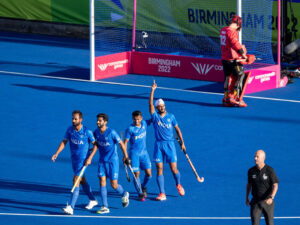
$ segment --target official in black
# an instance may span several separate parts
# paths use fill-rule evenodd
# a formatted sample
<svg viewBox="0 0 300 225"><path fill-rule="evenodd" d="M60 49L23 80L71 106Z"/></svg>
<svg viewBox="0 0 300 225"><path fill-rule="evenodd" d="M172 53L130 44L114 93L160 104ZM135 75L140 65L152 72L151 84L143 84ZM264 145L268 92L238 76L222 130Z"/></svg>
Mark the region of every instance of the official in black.
<svg viewBox="0 0 300 225"><path fill-rule="evenodd" d="M278 189L279 178L278 180L277 176L273 168L269 166L264 163L266 156L264 150L258 150L255 154L255 162L256 166L253 167L248 170L248 180L246 188L246 205L251 206L251 210L250 210L252 225L259 225L262 213L264 214L265 220L267 225L274 225L273 219L274 215L274 199ZM253 198L249 203L249 194L252 189L252 194Z"/></svg>

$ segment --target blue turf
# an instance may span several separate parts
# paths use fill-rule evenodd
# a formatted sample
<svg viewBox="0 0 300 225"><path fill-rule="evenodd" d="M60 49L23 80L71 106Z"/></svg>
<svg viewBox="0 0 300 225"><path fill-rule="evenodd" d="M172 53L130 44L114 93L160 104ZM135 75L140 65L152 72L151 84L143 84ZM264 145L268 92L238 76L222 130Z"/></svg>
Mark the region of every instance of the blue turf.
<svg viewBox="0 0 300 225"><path fill-rule="evenodd" d="M178 157L182 183L186 191L186 197L179 197L169 168L165 167L167 202L154 202L158 190L155 180L155 169L153 169L153 177L149 184L149 197L145 203L137 201L134 185L126 181L124 168L120 165L120 182L131 194L131 201L128 208L122 209L120 197L109 187L109 202L111 209L109 216L184 217L249 217L249 209L245 205L245 190L247 170L254 164L253 159L254 152L262 147L267 153L267 163L274 167L280 180L279 189L276 199L275 216L299 216L298 204L299 195L298 175L300 171L298 162L300 145L299 131L300 127L300 103L276 101L262 99L244 98L249 106L242 109L220 107L222 95L216 95L158 89L154 97L162 97L166 102L167 110L175 114L186 143L187 151L200 175L206 176L204 184L198 184L184 156L178 148ZM75 108L84 112L84 124L92 129L96 129L96 113L105 112L110 116L109 125L120 133L131 123L131 111L138 109L144 113L144 117L148 119L148 96L151 88L117 85L8 75L0 73L1 84L0 93L1 108L0 151L0 213L17 213L47 215L61 215L61 209L69 199L69 192L72 186L72 173L68 147L63 151L55 163L51 163L51 157L63 137L65 130L71 123L71 113ZM249 219L232 220L216 220L206 219L198 220L152 219L84 218L13 216L0 214L1 220L3 224L67 224L78 224L100 222L111 224L152 224L156 222L164 224L212 224L239 225L250 224ZM196 90L221 92L220 84L198 82L155 77L159 86ZM258 96L299 100L299 80L284 88L254 94ZM92 165L86 170L87 178L99 199L99 185L96 175L98 154ZM75 214L85 216L96 216L95 211L89 212L84 209L87 198L82 192L79 198ZM138 83L150 86L154 77L143 77L139 80L135 75L126 77L119 77L110 80L131 82L132 77ZM153 152L154 135L152 126L148 132L148 148L151 156ZM299 224L299 219L277 219L275 224ZM61 61L72 68L74 64ZM10 71L14 71L14 67L10 66Z"/></svg>

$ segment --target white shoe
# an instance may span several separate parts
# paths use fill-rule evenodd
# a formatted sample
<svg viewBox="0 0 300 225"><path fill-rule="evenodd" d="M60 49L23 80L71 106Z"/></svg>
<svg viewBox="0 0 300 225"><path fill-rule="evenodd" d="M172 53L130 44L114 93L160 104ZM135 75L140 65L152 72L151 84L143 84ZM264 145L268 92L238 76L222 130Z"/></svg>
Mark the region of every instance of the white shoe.
<svg viewBox="0 0 300 225"><path fill-rule="evenodd" d="M105 214L110 212L109 208L108 208L104 206L103 205L100 209L100 210L97 211L98 214Z"/></svg>
<svg viewBox="0 0 300 225"><path fill-rule="evenodd" d="M122 198L122 204L124 208L128 206L129 204L129 193L127 192L125 192L124 196Z"/></svg>
<svg viewBox="0 0 300 225"><path fill-rule="evenodd" d="M62 209L63 212L69 215L73 215L73 208L69 205L66 206L66 207Z"/></svg>
<svg viewBox="0 0 300 225"><path fill-rule="evenodd" d="M85 206L86 209L91 210L94 206L98 205L98 201L96 200L90 200L89 204Z"/></svg>

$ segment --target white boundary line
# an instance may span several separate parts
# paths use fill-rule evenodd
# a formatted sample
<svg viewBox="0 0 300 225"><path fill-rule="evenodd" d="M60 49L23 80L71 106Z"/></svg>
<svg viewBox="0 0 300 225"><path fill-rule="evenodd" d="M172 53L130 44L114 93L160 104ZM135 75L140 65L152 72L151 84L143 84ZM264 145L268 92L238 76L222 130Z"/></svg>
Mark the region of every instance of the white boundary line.
<svg viewBox="0 0 300 225"><path fill-rule="evenodd" d="M157 217L139 216L141 217L133 216L103 216L99 215L99 216L78 215L57 215L37 214L33 214L13 213L0 213L0 216L25 216L46 217L57 217L78 218L95 218L116 219L152 219L171 220L250 220L250 217ZM274 217L274 219L300 219L300 217L296 216L292 217Z"/></svg>
<svg viewBox="0 0 300 225"><path fill-rule="evenodd" d="M27 76L41 78L55 79L62 80L67 80L83 82L94 83L99 83L117 85L125 86L140 87L151 88L151 86L134 84L122 83L115 82L99 81L101 80L93 81L80 79L66 78L49 76L36 74L24 73L5 71L0 71L0 73L10 74L23 76ZM158 89L168 90L185 92L192 93L208 94L213 95L223 95L223 93L210 92L200 91L189 90L173 88L162 87L158 87ZM247 98L260 99L265 100L276 101L289 102L296 103L300 103L300 100L291 100L287 99L271 98L266 97L250 96L246 95L243 97Z"/></svg>

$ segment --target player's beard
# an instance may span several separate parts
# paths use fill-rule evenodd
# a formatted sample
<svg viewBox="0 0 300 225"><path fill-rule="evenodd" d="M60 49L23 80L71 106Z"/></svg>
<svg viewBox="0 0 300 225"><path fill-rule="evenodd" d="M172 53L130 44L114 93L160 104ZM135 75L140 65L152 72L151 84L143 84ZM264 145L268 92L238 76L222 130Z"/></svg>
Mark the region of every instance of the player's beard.
<svg viewBox="0 0 300 225"><path fill-rule="evenodd" d="M166 110L164 109L162 110L158 110L158 113L161 114L165 113Z"/></svg>
<svg viewBox="0 0 300 225"><path fill-rule="evenodd" d="M77 122L73 122L73 127L75 128L79 126L80 124L80 122L75 123Z"/></svg>

